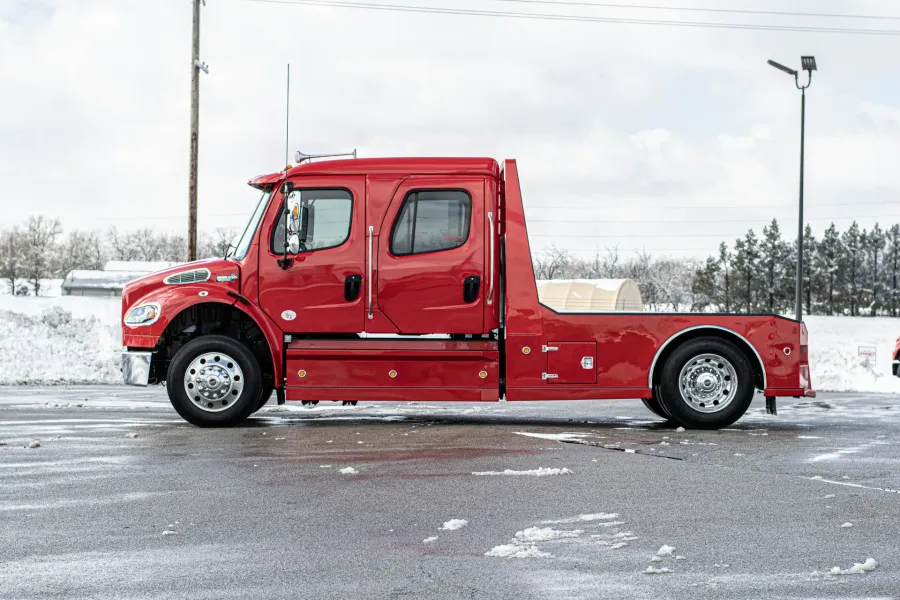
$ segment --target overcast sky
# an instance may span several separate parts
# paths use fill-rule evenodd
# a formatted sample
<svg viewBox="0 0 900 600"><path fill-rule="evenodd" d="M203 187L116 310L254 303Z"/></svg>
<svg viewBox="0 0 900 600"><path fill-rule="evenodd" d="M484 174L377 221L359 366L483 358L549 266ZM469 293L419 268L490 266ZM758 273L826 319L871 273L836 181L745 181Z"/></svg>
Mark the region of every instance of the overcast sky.
<svg viewBox="0 0 900 600"><path fill-rule="evenodd" d="M285 67L292 63L290 148L312 152L358 149L361 156L475 155L518 159L533 246L557 245L584 254L608 246L678 255L706 255L718 245L778 216L788 236L795 236L799 153L800 94L790 77L765 65L769 57L798 68L800 54L815 54L819 65L807 102L807 216L818 233L834 218L842 229L855 217L863 224L900 222L900 37L717 29L406 13L228 0L208 0L202 11L201 55L211 72L202 76L199 191L200 229L243 225L257 196L246 180L284 167ZM186 227L188 169L191 0L0 0L0 228L39 212L59 217L67 229L152 226L165 231ZM900 4L895 0L683 0L612 0L617 3L894 16L894 20L834 19L553 6L488 0L364 0L379 3L631 18L900 30Z"/></svg>

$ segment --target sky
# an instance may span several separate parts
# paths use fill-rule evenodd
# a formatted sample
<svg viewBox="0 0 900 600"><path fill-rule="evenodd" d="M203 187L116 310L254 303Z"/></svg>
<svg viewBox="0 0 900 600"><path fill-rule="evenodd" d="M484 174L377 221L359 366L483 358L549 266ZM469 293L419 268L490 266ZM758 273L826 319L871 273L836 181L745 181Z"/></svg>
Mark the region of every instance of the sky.
<svg viewBox="0 0 900 600"><path fill-rule="evenodd" d="M533 249L555 245L585 257L615 246L623 256L642 250L655 255L706 256L719 246L777 217L788 239L796 236L799 169L800 94L791 77L765 64L771 58L798 69L801 55L815 54L819 66L807 96L806 215L817 234L833 220L842 229L856 218L863 227L900 221L900 36L890 36L523 19L381 11L246 0L207 0L201 16L201 57L210 70L200 78L199 229L243 226L258 196L246 183L251 177L284 168L286 64L292 64L289 149L310 152L358 151L360 156L483 156L518 159ZM166 231L186 228L188 187L191 0L0 0L0 229L38 212L61 219L65 230L150 227ZM900 30L900 3L896 0L610 0L629 9L486 0L358 0L371 3L656 20ZM663 11L635 4L882 16L864 19Z"/></svg>

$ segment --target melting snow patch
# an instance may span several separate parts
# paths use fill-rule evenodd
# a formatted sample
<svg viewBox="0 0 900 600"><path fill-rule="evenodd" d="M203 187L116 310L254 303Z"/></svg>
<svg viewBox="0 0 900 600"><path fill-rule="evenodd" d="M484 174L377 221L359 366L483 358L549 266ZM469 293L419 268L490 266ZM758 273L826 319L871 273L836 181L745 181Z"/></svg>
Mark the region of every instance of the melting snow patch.
<svg viewBox="0 0 900 600"><path fill-rule="evenodd" d="M507 469L503 471L496 471L474 472L471 474L478 476L516 475L521 476L549 476L556 475L573 474L573 472L567 468L555 468L541 467L541 468L529 470L515 470Z"/></svg>
<svg viewBox="0 0 900 600"><path fill-rule="evenodd" d="M489 551L485 553L485 556L506 558L553 558L552 554L540 550L536 545L532 544L526 546L519 544L508 544L496 546Z"/></svg>
<svg viewBox="0 0 900 600"><path fill-rule="evenodd" d="M686 431L684 427L682 426L680 426L674 431L679 432L684 432Z"/></svg>
<svg viewBox="0 0 900 600"><path fill-rule="evenodd" d="M878 562L871 558L869 558L863 563L855 563L852 567L843 570L836 566L829 571L829 574L834 575L845 575L860 574L872 571L879 566Z"/></svg>
<svg viewBox="0 0 900 600"><path fill-rule="evenodd" d="M593 514L583 514L576 517L556 520L547 520L540 522L543 524L560 524L584 522L603 520L615 519L619 517L619 513L595 513ZM620 521L614 524L622 524Z"/></svg>
<svg viewBox="0 0 900 600"><path fill-rule="evenodd" d="M359 473L355 468L351 467L347 467L340 470L341 475L342 474L357 474Z"/></svg>
<svg viewBox="0 0 900 600"><path fill-rule="evenodd" d="M676 548L668 545L664 545L657 551L656 556L664 557L673 555Z"/></svg>
<svg viewBox="0 0 900 600"><path fill-rule="evenodd" d="M517 435L557 441L581 441L582 439L590 436L590 434L580 433L568 433L554 434L527 432L515 432Z"/></svg>
<svg viewBox="0 0 900 600"><path fill-rule="evenodd" d="M425 539L423 541L424 544L429 544L435 542L438 538L438 536L433 536Z"/></svg>
<svg viewBox="0 0 900 600"><path fill-rule="evenodd" d="M127 438L132 439L139 437L139 434L135 433L136 432L132 432L127 434L123 437Z"/></svg>
<svg viewBox="0 0 900 600"><path fill-rule="evenodd" d="M660 568L656 568L651 565L647 567L647 569L643 572L646 574L664 574L673 572L668 568L664 567Z"/></svg>
<svg viewBox="0 0 900 600"><path fill-rule="evenodd" d="M839 527L844 528L852 528L853 526L853 524L849 522L845 522Z"/></svg>
<svg viewBox="0 0 900 600"><path fill-rule="evenodd" d="M653 556L650 560L650 562L662 562L664 559L660 556Z"/></svg>
<svg viewBox="0 0 900 600"><path fill-rule="evenodd" d="M585 532L581 530L556 530L549 528L530 527L515 534L515 539L525 542L535 542L548 541L566 538L576 538Z"/></svg>
<svg viewBox="0 0 900 600"><path fill-rule="evenodd" d="M177 532L173 530L167 529L168 530L164 530L162 533L163 536L168 536L175 535L178 533Z"/></svg>
<svg viewBox="0 0 900 600"><path fill-rule="evenodd" d="M458 530L464 527L468 524L468 521L463 519L451 519L443 524L440 530L447 530L449 531Z"/></svg>
<svg viewBox="0 0 900 600"><path fill-rule="evenodd" d="M627 542L620 542L614 544L610 546L610 549L619 549L628 545Z"/></svg>
<svg viewBox="0 0 900 600"><path fill-rule="evenodd" d="M35 440L32 441L27 444L27 448L31 448L31 449L40 447L41 445L39 441Z"/></svg>

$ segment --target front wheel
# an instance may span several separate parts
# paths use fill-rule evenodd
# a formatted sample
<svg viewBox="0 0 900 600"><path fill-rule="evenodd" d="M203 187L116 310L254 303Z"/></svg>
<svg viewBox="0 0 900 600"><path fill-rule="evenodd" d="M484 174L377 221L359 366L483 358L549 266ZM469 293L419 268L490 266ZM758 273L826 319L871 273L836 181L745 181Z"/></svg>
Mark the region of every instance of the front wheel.
<svg viewBox="0 0 900 600"><path fill-rule="evenodd" d="M234 339L218 335L208 335L193 340L181 348L170 363L167 375L167 391L172 405L182 418L195 425L203 427L230 426L242 422L257 408L262 390L262 379L257 361L248 349Z"/></svg>
<svg viewBox="0 0 900 600"><path fill-rule="evenodd" d="M754 392L753 371L745 355L731 343L719 338L705 337L689 341L675 349L666 362L659 383L659 400L663 409L676 421L688 428L699 429L718 429L729 426L743 416L752 402Z"/></svg>

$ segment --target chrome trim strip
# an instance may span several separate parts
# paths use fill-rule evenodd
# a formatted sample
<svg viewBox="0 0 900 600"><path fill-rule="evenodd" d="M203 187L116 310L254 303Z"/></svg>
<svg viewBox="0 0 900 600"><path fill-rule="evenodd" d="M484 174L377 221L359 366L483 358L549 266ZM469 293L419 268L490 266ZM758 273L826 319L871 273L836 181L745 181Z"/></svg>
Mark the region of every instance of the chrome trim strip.
<svg viewBox="0 0 900 600"><path fill-rule="evenodd" d="M742 335L730 329L724 327L713 325L700 325L684 329L674 334L663 343L658 349L651 363L648 378L648 386L652 391L654 370L659 357L665 348L675 339L688 332L700 329L714 329L724 331L732 334L740 339L752 350L758 361L763 375L763 390L767 386L765 366L759 354L754 346Z"/></svg>
<svg viewBox="0 0 900 600"><path fill-rule="evenodd" d="M367 282L368 296L368 319L373 319L372 294L372 285L373 267L372 263L373 247L373 235L374 227L370 225L368 229L368 270Z"/></svg>
<svg viewBox="0 0 900 600"><path fill-rule="evenodd" d="M495 253L494 230L493 212L488 212L488 217L490 226L489 245L490 249L489 254L490 260L489 273L490 271L489 284L489 292L487 300L487 305L492 305L494 292L494 265L495 261L494 257Z"/></svg>

